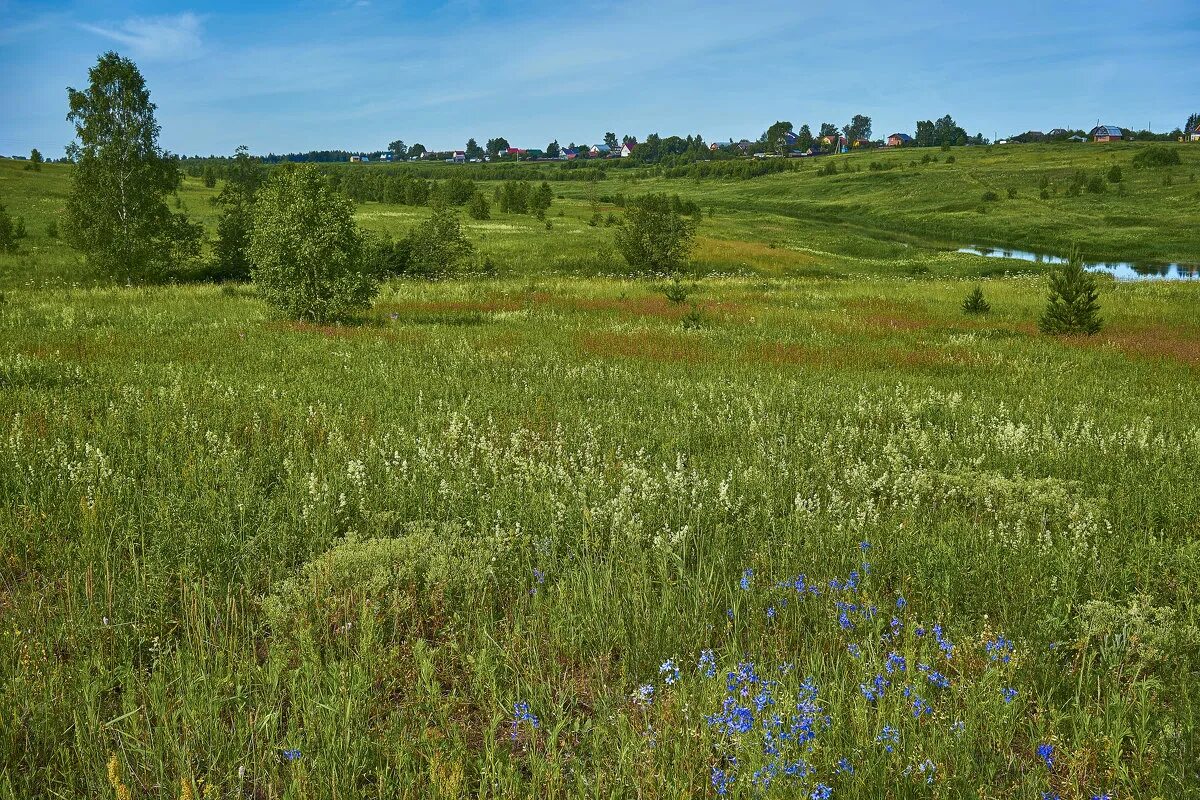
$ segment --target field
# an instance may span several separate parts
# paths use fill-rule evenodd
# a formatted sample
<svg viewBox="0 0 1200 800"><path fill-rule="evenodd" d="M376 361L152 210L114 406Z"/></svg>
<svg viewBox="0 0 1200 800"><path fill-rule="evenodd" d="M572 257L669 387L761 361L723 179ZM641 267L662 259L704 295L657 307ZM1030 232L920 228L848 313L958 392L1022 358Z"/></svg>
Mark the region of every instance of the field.
<svg viewBox="0 0 1200 800"><path fill-rule="evenodd" d="M1131 168L1132 146L953 149L954 163L909 164L914 151L844 157L857 171L819 176L818 167L743 181L610 173L599 193L675 192L703 206L693 296L672 306L652 280L623 278L608 227L587 224L594 207L621 214L584 183L555 181L550 228L526 215L464 222L497 274L388 284L361 325L317 327L280 320L243 285L132 285L95 275L48 229L69 187L69 167L0 163L0 202L25 218L30 235L0 270L0 797L224 798L769 796L827 798L1200 798L1200 313L1200 283L1102 283L1104 332L1091 338L1045 338L1035 329L1047 286L1037 267L952 253L961 244L996 244L1152 262L1199 260L1200 146L1169 172ZM427 211L367 202L357 216L367 229L397 237ZM1117 160L1125 188L1068 198L1061 188L1076 169L1104 172ZM180 200L212 229L211 190L189 178ZM958 304L977 282L993 306L987 317L964 317ZM1049 172L1058 194L1040 200L1039 179Z"/></svg>

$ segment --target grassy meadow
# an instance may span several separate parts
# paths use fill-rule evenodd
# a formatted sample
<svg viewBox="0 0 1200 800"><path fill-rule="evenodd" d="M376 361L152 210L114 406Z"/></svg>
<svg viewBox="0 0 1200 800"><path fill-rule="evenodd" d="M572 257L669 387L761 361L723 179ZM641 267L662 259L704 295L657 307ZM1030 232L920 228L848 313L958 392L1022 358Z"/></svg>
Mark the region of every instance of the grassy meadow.
<svg viewBox="0 0 1200 800"><path fill-rule="evenodd" d="M922 166L922 150L845 156L855 171L819 176L819 163L755 180L682 179L613 170L599 186L557 181L548 221L501 213L463 223L496 274L388 282L361 325L316 327L278 319L245 284L134 285L96 274L49 229L70 187L69 166L0 163L0 202L25 219L29 235L0 269L0 797L235 798L483 797L1128 798L1200 798L1200 283L1101 281L1104 332L1091 338L1049 338L1036 333L1047 284L1038 266L953 253L960 244L996 244L1146 261L1200 261L1200 145L1171 170L1133 170L1135 146L957 148ZM693 295L672 306L653 280L624 278L609 227L588 225L594 209L621 214L597 194L673 192L702 204ZM399 236L428 211L366 202L358 222L382 236ZM1076 169L1103 172L1119 161L1125 188L1068 198L1062 188ZM212 190L186 179L180 202L213 230ZM964 316L958 304L977 282L993 307L987 316ZM1060 190L1039 199L1043 174Z"/></svg>

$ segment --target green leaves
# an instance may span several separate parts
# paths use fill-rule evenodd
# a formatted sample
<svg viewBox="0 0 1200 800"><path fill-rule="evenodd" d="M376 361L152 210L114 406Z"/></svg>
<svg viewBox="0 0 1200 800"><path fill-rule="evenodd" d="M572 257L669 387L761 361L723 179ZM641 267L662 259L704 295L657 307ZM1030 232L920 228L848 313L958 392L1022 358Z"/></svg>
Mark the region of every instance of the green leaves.
<svg viewBox="0 0 1200 800"><path fill-rule="evenodd" d="M377 290L377 281L364 272L366 247L363 235L352 219L352 202L329 188L314 166L302 166L297 168L279 170L261 190L255 205L249 251L253 280L262 298L290 316L303 321L322 322L344 319L368 307Z"/></svg>

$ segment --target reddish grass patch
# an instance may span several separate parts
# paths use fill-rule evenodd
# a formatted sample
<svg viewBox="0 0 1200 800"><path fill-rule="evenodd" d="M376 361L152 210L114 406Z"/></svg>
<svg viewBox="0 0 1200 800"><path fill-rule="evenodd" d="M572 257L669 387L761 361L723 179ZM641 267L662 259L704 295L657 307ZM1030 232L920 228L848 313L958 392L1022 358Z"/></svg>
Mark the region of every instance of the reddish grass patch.
<svg viewBox="0 0 1200 800"><path fill-rule="evenodd" d="M1156 325L1138 329L1106 331L1091 337L1071 337L1066 340L1078 346L1111 346L1126 354L1145 358L1177 361L1195 367L1200 366L1200 332L1161 325Z"/></svg>
<svg viewBox="0 0 1200 800"><path fill-rule="evenodd" d="M699 363L712 360L713 355L702 341L681 335L647 331L638 333L604 332L582 335L579 340L579 348L587 353L598 356L634 358L665 362Z"/></svg>

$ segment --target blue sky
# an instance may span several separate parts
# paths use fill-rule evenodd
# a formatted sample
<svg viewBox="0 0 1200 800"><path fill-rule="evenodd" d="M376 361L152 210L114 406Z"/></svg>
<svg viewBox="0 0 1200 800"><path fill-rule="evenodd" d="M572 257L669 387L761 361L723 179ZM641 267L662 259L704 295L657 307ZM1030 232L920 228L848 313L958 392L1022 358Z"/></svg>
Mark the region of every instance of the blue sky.
<svg viewBox="0 0 1200 800"><path fill-rule="evenodd" d="M204 4L167 2L48 3L0 1L0 153L24 153L34 146L57 158L73 133L66 121L66 86L84 86L88 68L102 51L113 49L139 63L157 104L164 148L186 154L228 153L241 143L257 153L328 149L377 150L396 138L442 150L503 134L515 146L598 141L604 134L701 133L707 141L756 136L775 120L844 125L855 112L873 117L875 137L914 129L916 120L951 114L971 133L1009 135L1029 128L1090 127L1097 122L1169 130L1200 109L1200 3L1151 1L927 3L662 2L384 2L380 0L304 0L288 3L216 2Z"/></svg>

